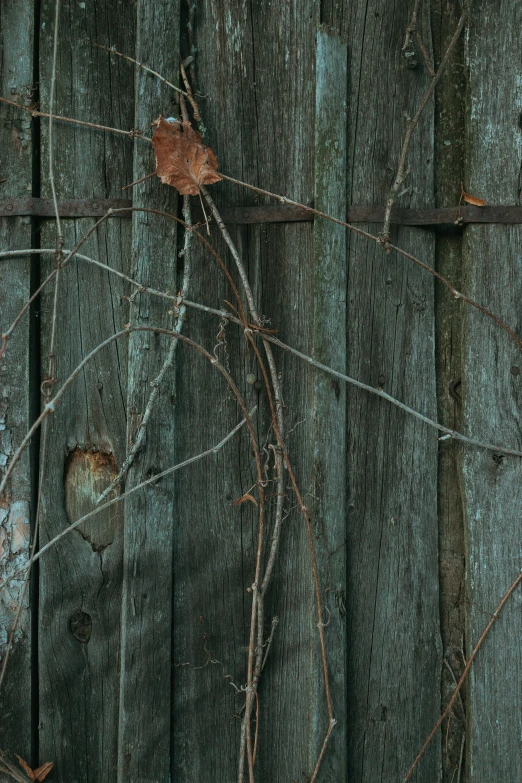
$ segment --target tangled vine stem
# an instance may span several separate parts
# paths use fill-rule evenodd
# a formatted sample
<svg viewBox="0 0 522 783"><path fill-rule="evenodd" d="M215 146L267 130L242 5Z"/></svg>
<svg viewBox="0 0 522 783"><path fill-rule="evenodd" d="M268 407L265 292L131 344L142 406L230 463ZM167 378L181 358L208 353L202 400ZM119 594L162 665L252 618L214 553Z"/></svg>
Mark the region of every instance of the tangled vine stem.
<svg viewBox="0 0 522 783"><path fill-rule="evenodd" d="M178 342L174 337L170 344L167 355L158 374L151 383L152 389L133 444L122 466L108 487L101 493L96 502L101 503L121 482L127 474L144 442L148 424L158 397L161 384L168 370L173 366ZM186 314L186 305L182 303L188 296L192 274L191 243L193 235L191 231L192 225L192 216L190 199L189 195L183 195L183 214L185 225L184 246L179 255L183 258L183 276L181 289L178 296L179 304L176 309L177 316L176 321L176 331L182 331ZM179 96L184 121L188 120L187 112L183 93Z"/></svg>
<svg viewBox="0 0 522 783"><path fill-rule="evenodd" d="M0 485L0 496L4 492L5 488L20 457L34 435L50 414L54 413L57 405L65 392L88 363L103 349L119 338L127 336L133 332L152 332L156 334L162 334L178 339L191 346L204 356L224 377L235 397L241 409L250 433L256 466L259 501L259 529L261 533L264 529L264 491L261 461L256 435L244 400L230 375L217 359L196 342L185 336L173 331L159 327L137 325L113 334L89 352L64 382L56 394L45 404L44 408L23 439L12 459ZM14 622L9 637L7 647L0 672L0 690L3 683L6 669L13 643L14 633L19 619L24 593L18 603ZM34 538L32 554L26 575L24 584L28 583L32 560L36 543Z"/></svg>
<svg viewBox="0 0 522 783"><path fill-rule="evenodd" d="M522 351L522 340L497 316L487 308L481 305L471 298L460 292L447 280L428 265L401 248L390 243L389 248L418 265L441 282L451 293L455 299L459 299L477 309L508 333ZM339 220L328 214L289 198L254 186L220 172L221 178L228 181L274 199L281 203L296 206L347 229L374 242L379 243L379 237L344 221ZM132 139L136 138L151 143L151 139L134 130L128 131L120 129L82 121L72 118L53 115L53 119L94 128L108 132L124 135ZM23 106L1 96L0 101L13 106L34 116L48 117L49 115ZM113 210L108 213L109 216L118 212L128 212L132 210L128 209Z"/></svg>
<svg viewBox="0 0 522 783"><path fill-rule="evenodd" d="M457 440L467 445L510 456L522 457L522 451L468 437L459 431L448 428L403 403L382 390L359 381L327 365L289 345L264 330L260 331L254 325L247 322L247 326L253 329L253 334L262 334L267 341L292 354L301 360L349 384L381 398L442 433L440 440ZM74 251L64 250L64 254L73 256L77 259L94 265L128 282L140 292L165 299L175 306L181 306L179 296L156 290L143 284L104 263ZM227 310L214 308L194 301L184 300L183 304L187 307L219 317L245 328L245 322ZM0 259L22 257L31 254L54 254L54 249L45 248L41 249L25 249L0 252ZM42 284L40 291L46 285ZM49 277L46 282L51 282Z"/></svg>
<svg viewBox="0 0 522 783"><path fill-rule="evenodd" d="M276 488L277 497L275 518L269 559L261 585L258 580L257 561L261 559L263 540L259 539L259 547L256 559L256 578L252 588L253 596L251 628L249 646L246 702L241 731L238 781L242 783L244 779L245 748L247 756L250 783L254 783L254 766L255 752L252 748L250 727L254 696L257 700L257 684L261 674L263 658L264 610L264 598L271 576L279 545L283 516L284 490L284 472L282 452L280 448L275 450ZM201 192L207 203L235 262L243 287L253 321L258 328L262 326L246 271L241 258L224 224L217 208L207 189L201 185ZM270 377L275 398L275 410L273 406L269 379L265 372L263 374L266 388L271 404L273 427L279 442L283 443L284 431L283 404L281 386L273 353L269 342L263 339L263 344L270 372ZM259 362L260 356L253 340L251 340ZM245 334L249 340L251 332L249 326L245 330ZM291 467L286 463L289 472ZM255 640L257 628L257 643Z"/></svg>

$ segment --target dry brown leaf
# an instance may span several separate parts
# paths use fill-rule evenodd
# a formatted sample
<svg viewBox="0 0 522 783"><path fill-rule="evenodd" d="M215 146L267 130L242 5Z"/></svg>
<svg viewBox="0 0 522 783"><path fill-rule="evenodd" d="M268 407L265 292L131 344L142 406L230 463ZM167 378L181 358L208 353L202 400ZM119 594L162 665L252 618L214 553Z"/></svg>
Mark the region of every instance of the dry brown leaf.
<svg viewBox="0 0 522 783"><path fill-rule="evenodd" d="M20 765L30 779L30 780L34 780L34 773L33 771L25 761L25 760L21 758L18 754L15 754L18 761Z"/></svg>
<svg viewBox="0 0 522 783"><path fill-rule="evenodd" d="M251 494L247 493L245 495L233 501L232 505L235 506L241 505L243 503L247 501L251 501L255 506L259 506L256 500Z"/></svg>
<svg viewBox="0 0 522 783"><path fill-rule="evenodd" d="M475 206L482 207L488 203L486 201L473 196L467 193L462 189L462 196L463 200L467 203Z"/></svg>
<svg viewBox="0 0 522 783"><path fill-rule="evenodd" d="M44 780L54 767L54 762L46 762L34 771L34 779L36 783L39 783Z"/></svg>
<svg viewBox="0 0 522 783"><path fill-rule="evenodd" d="M54 762L47 762L34 770L20 756L16 755L17 758L20 765L31 781L35 781L35 783L39 783L44 780L53 768L54 766Z"/></svg>
<svg viewBox="0 0 522 783"><path fill-rule="evenodd" d="M173 186L183 195L199 195L199 185L213 184L222 178L217 173L218 162L212 150L203 144L201 134L194 130L189 122L170 122L161 116L156 120L152 140L156 161L156 173L160 178L162 183Z"/></svg>

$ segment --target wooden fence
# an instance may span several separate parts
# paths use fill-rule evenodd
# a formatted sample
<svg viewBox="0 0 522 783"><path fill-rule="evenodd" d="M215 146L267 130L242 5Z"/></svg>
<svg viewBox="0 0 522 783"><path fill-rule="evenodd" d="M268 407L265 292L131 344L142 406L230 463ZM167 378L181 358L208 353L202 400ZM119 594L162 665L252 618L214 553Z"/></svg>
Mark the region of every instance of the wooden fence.
<svg viewBox="0 0 522 783"><path fill-rule="evenodd" d="M0 500L0 650L5 658L19 601L22 607L1 691L0 748L10 764L55 762L49 780L69 783L236 781L257 530L254 504L232 505L257 483L245 427L215 453L135 492L66 535L35 562L28 590L23 593L31 530L39 517L38 550L90 509L126 459L171 343L166 336L140 330L110 342L85 365L21 455ZM65 252L76 246L113 199L132 199L132 205L181 215L177 193L154 177L122 193L122 187L154 171L150 144L110 128L148 132L157 115L180 116L176 92L153 74L95 44L115 48L178 84L179 58L193 54L206 137L222 172L344 220L349 213L359 227L377 236L407 127L405 115L414 116L455 31L462 10L457 0L356 0L280 3L61 0L53 113L109 129L54 120L51 141ZM381 398L350 385L276 348L285 405L286 447L311 516L325 613L325 640L336 724L319 771L319 781L401 782L444 708L474 647L520 568L520 458L457 442ZM225 181L211 187L247 269L260 313L282 341L468 437L520 450L521 348L495 321L455 295L414 262L346 229ZM455 208L444 220L409 211L393 222L391 239L522 335L522 238L517 209L500 223L498 211L457 213L462 181L465 190L497 207L520 207L522 152L521 4L505 0L472 2L464 30L412 136L398 207L413 210ZM7 0L0 5L0 95L13 103L0 103L0 324L3 333L55 265L56 234L49 171L49 119L19 108L50 110L56 0ZM34 301L7 342L0 366L0 468L6 472L32 421L85 357L126 325L173 328L169 303L132 288L124 279L79 258L72 258ZM265 639L277 617L252 723L258 733L255 780L273 783L310 780L328 726L309 543L288 479L280 553L265 604ZM411 778L425 783L520 782L522 721L521 596L515 590L489 634L451 711ZM173 367L164 375L142 447L119 492L220 443L242 418L237 403L212 366L179 343ZM109 218L90 234L79 251L154 289L176 294L181 284L183 231L167 217L137 211ZM215 353L244 393L262 446L272 441L268 403L255 357L236 325L192 308L183 333ZM232 289L206 248L193 242L190 301L228 309ZM236 272L215 223L208 239ZM8 259L2 252L28 248L41 252Z"/></svg>

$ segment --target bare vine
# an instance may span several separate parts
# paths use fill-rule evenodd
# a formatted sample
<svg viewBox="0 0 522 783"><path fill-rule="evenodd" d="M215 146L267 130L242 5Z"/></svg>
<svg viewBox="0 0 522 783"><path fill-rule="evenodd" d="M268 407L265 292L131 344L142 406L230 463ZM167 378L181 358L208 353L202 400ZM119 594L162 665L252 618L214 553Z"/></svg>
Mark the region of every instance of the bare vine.
<svg viewBox="0 0 522 783"><path fill-rule="evenodd" d="M239 750L238 783L244 783L246 773L250 783L255 783L255 763L258 744L258 685L272 645L277 619L272 620L269 635L265 639L265 600L277 559L284 519L285 477L288 476L306 527L314 586L318 630L328 722L323 742L309 782L315 783L333 730L336 725L329 680L322 593L311 520L295 476L285 442L283 390L272 346L288 351L303 361L345 382L378 396L444 434L439 440L455 439L465 444L520 457L521 451L478 441L441 425L390 396L385 392L362 383L287 345L265 328L259 314L243 260L224 224L212 197L203 184L200 189L234 261L241 283L243 296L239 292L225 264L213 247L193 226L189 197L184 195L183 220L158 210L134 208L126 211L140 211L172 218L185 228L183 255L184 264L183 279L179 293L175 295L153 289L97 260L78 252L88 237L106 220L121 210L110 210L86 233L72 250L63 250L63 238L53 176L53 120L59 120L150 141L142 132L120 130L56 115L53 110L60 2L56 4L52 75L49 113L23 107L5 98L0 100L26 111L33 117L49 118L49 179L52 193L57 231L56 249L8 251L0 253L0 259L36 253L54 255L55 266L2 336L0 359L7 349L9 340L24 314L48 284L55 282L48 373L42 389L44 402L41 412L24 437L13 455L0 484L0 495L5 491L18 460L39 428L43 427L42 456L39 493L44 481L47 422L67 390L94 356L114 341L139 331L164 335L171 343L159 373L151 383L152 389L134 442L116 477L101 494L94 509L75 521L36 552L40 499L38 495L34 536L23 589L0 673L1 688L32 565L64 536L95 515L166 475L218 451L246 424L249 432L255 460L258 524L253 583L249 589L252 598L244 706L242 711ZM160 385L174 362L178 343L182 343L199 353L221 374L241 409L243 419L218 444L195 456L167 469L121 494L103 502L123 479L143 446L147 427L157 399ZM176 318L174 330L152 326L131 326L110 336L88 353L55 393L55 338L60 275L71 259L94 264L125 280L138 292L167 299ZM188 308L213 314L240 326L262 374L271 415L267 447L275 456L276 502L271 540L267 543L265 490L267 483L266 466L262 464L259 442L251 420L255 410L248 410L244 398L226 366L220 363L216 355L181 333ZM425 263L389 242L392 209L407 174L406 159L412 135L462 32L468 10L468 0L464 0L462 15L443 59L435 73L417 28L417 16L421 0L416 0L407 30L403 50L417 40L432 79L413 118L409 118L396 173L386 204L383 231L378 237L303 204L222 174L221 178L284 203L301 207L402 255L438 279L454 296L480 311L508 333L521 350L522 341L501 319L487 308L456 290L453 285ZM191 240L195 236L206 246L227 278L236 299L237 310L216 309L190 300ZM450 700L404 779L404 783L410 779L423 754L445 718L449 715L478 652L508 599L522 580L520 573L506 592L472 652ZM196 122L201 119L195 97L193 53L181 64L182 90L140 62L110 48L111 53L127 59L163 81L179 93L183 120L189 122L185 98L190 102ZM189 31L193 50L194 6L189 3L190 14ZM15 777L3 755L0 763ZM256 719L255 734L251 737L255 709Z"/></svg>

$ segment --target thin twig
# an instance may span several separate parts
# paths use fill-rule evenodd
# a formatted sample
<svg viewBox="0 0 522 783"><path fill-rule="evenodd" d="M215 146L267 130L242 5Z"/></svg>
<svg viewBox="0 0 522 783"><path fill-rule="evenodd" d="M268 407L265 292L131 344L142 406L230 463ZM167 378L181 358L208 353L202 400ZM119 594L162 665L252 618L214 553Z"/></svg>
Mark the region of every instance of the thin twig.
<svg viewBox="0 0 522 783"><path fill-rule="evenodd" d="M435 77L436 73L431 62L429 55L422 40L418 31L416 31L415 36L417 43L422 54L428 71L432 77Z"/></svg>
<svg viewBox="0 0 522 783"><path fill-rule="evenodd" d="M130 488L120 495L118 495L103 504L96 507L91 511L77 520L62 531L50 541L41 548L34 556L33 561L40 559L40 557L66 535L91 518L113 505L122 501L135 492L149 485L158 482L161 478L220 451L229 440L243 427L246 422L244 417L219 443L203 452L182 462L177 464ZM249 411L249 416L252 417L257 409L257 405Z"/></svg>
<svg viewBox="0 0 522 783"><path fill-rule="evenodd" d="M509 334L517 344L522 351L522 342L512 330L498 317L487 308L481 305L471 298L461 293L448 281L432 268L398 246L388 243L388 248L407 258L428 272L449 289L455 299L460 299L483 313ZM289 198L257 187L226 175L220 172L221 178L256 192L275 199L281 203L299 207L341 226L372 241L380 243L380 236L375 236L353 225L337 219L332 216ZM54 119L87 126L105 131L118 133L134 138L139 138L150 143L150 139L135 131L127 131L55 115ZM24 110L33 116L48 117L48 114L32 110L13 101L0 97L0 101ZM131 211L128 209L113 210L114 213ZM158 211L157 214L165 214ZM175 220L174 216L169 216Z"/></svg>
<svg viewBox="0 0 522 783"><path fill-rule="evenodd" d="M60 0L55 0L54 34L53 39L53 52L49 102L48 145L49 145L48 156L48 162L49 182L51 189L56 221L57 232L58 254L63 244L63 236L55 186L53 148L54 143L53 122L54 95L55 91L59 24Z"/></svg>
<svg viewBox="0 0 522 783"><path fill-rule="evenodd" d="M317 614L323 676L329 723L321 751L309 783L315 783L324 754L332 732L337 722L334 716L330 689L324 630L322 603L318 566L315 548L314 535L310 518L297 484L296 478L289 460L285 445L278 428L276 414L272 397L269 392L268 399L272 415L272 424L288 473L298 505L305 522L312 563L312 570L314 583L316 610ZM269 386L267 372L254 340L251 338L250 342L254 350L268 390ZM251 337L251 329L244 329L247 336Z"/></svg>
<svg viewBox="0 0 522 783"><path fill-rule="evenodd" d="M403 52L408 46L411 42L412 37L416 31L417 19L418 11L420 4L420 0L415 0L410 21L406 30L406 34L404 43L402 48Z"/></svg>
<svg viewBox="0 0 522 783"><path fill-rule="evenodd" d="M58 300L60 277L60 271L63 259L63 237L56 193L54 174L53 120L53 107L56 78L56 73L59 31L60 0L55 0L55 11L53 41L53 49L50 94L48 169L50 183L55 214L57 235L56 239L55 262L55 282L51 326L51 332L48 359L48 374L42 385L43 397L48 399L52 392L52 388L55 382L55 347L57 328ZM43 485L47 463L48 433L47 421L44 420L40 450L40 466L38 480L36 509L32 534L32 541L27 572L19 595L14 619L10 629L7 647L2 662L0 673L0 691L1 691L16 632L18 626L29 584L30 571L38 540ZM0 355L8 338L3 336Z"/></svg>
<svg viewBox="0 0 522 783"><path fill-rule="evenodd" d="M406 30L405 40L402 48L403 54L408 50L413 51L413 38L415 38L423 56L429 72L432 77L436 75L432 65L427 51L423 43L417 28L417 15L420 4L420 0L415 0L415 2L410 21Z"/></svg>
<svg viewBox="0 0 522 783"><path fill-rule="evenodd" d="M193 92L196 90L195 55L194 27L196 4L190 0L187 0L187 3L189 11L189 18L187 26L189 38L190 55L192 58L190 64L190 72Z"/></svg>
<svg viewBox="0 0 522 783"><path fill-rule="evenodd" d="M176 352L177 339L173 338L170 344L168 352L163 364L158 374L151 383L152 390L142 417L135 440L126 459L120 469L117 475L106 489L99 496L96 503L102 502L123 479L134 462L136 456L143 444L149 420L159 393L160 386L167 371L173 364ZM178 298L181 302L185 297L184 292L188 292L191 275L191 263L189 250L192 234L186 230L184 246L182 251L184 259L184 272L182 288ZM176 324L176 332L182 331L186 313L186 305L181 305L179 309ZM184 196L184 215L187 225L191 225L190 204L188 196Z"/></svg>
<svg viewBox="0 0 522 783"><path fill-rule="evenodd" d="M459 292L449 281L429 266L411 254L399 247L389 243L389 248L411 261L429 273L447 287L455 299L459 299L479 310L509 334L516 343L520 350L522 350L522 340L497 316L488 309L466 295ZM253 191L277 200L281 203L299 207L309 212L345 228L355 233L379 244L380 236L375 236L364 230L346 222L335 218L314 208L275 193L257 187L231 177L220 172L221 178Z"/></svg>
<svg viewBox="0 0 522 783"><path fill-rule="evenodd" d="M122 187L121 190L123 191L127 189L135 186L151 178L156 175L156 170L154 170L154 171L142 177L137 180Z"/></svg>
<svg viewBox="0 0 522 783"><path fill-rule="evenodd" d="M454 673L447 659L444 657L443 662L450 674L452 680L455 687L456 688L458 684ZM461 710L461 717L464 724L466 724L466 714L462 697L462 695L459 691L459 702Z"/></svg>
<svg viewBox="0 0 522 783"><path fill-rule="evenodd" d="M192 107L194 115L194 119L198 122L201 121L201 118L197 104L193 96L192 92L185 70L184 66L181 60L180 67L182 77L186 90L186 96L190 103Z"/></svg>
<svg viewBox="0 0 522 783"><path fill-rule="evenodd" d="M30 298L24 305L9 328L0 335L2 342L0 349L0 357L2 357L9 339L23 316L30 306L48 284L50 282L57 277L59 270L64 267L71 258L76 254L78 249L84 244L91 235L111 214L111 209L106 214L99 219L79 241L73 250L69 251L65 251L61 247L61 259L48 276ZM28 249L24 251L26 255L35 254L49 254L56 255L56 248L51 251L39 249ZM21 251L6 251L0 254L0 257L9 258L19 254ZM56 295L55 302L52 309L56 311ZM52 323L56 323L55 317ZM64 252L66 255L63 259ZM99 261L97 265L101 265Z"/></svg>
<svg viewBox="0 0 522 783"><path fill-rule="evenodd" d="M54 120L73 124L88 127L94 129L126 136L132 139L137 138L147 142L151 144L151 139L143 135L140 131L132 130L128 131L112 127L68 117L42 112L34 108L27 107L13 101L0 96L0 102L13 106L29 114L33 117L51 118Z"/></svg>
<svg viewBox="0 0 522 783"><path fill-rule="evenodd" d="M367 385L326 365L269 334L262 332L266 340L286 351L291 353L303 361L349 384L382 398L404 411L444 434L446 440L457 440L468 445L497 453L501 453L509 456L522 457L522 451L482 441L466 436L458 431L449 429L396 399L379 388ZM185 300L181 303L178 296L148 287L119 271L97 260L76 252L64 249L64 254L97 266L121 278L128 282L141 292L168 300L178 306L182 304L189 308L208 313L220 318L224 318L231 322L244 327L244 322L232 313L225 309L218 309L193 301ZM27 248L25 249L0 252L0 259L19 257L29 254L54 254L55 250L48 248L38 250ZM247 323L250 328L256 329L253 324Z"/></svg>
<svg viewBox="0 0 522 783"><path fill-rule="evenodd" d="M0 584L0 590L13 579L25 573L36 560L40 559L42 555L68 534L82 524L113 505L122 501L135 492L151 484L155 484L163 477L219 451L246 423L246 419L242 419L236 427L227 434L219 443L207 450L159 473L127 490L123 494L118 495L84 515L59 533L32 556L31 560L28 565L12 574ZM255 405L248 413L251 418L258 409Z"/></svg>
<svg viewBox="0 0 522 783"><path fill-rule="evenodd" d="M247 693L244 719L250 783L255 783L253 770L255 755L251 748L250 719L253 703L252 694L257 695L257 681L261 673L263 655L262 651L264 608L264 597L272 571L272 567L260 585L260 568L263 540L259 538L256 559L256 575L253 598L247 681ZM201 192L210 208L223 237L229 248L240 276L253 320L257 327L262 325L258 314L253 295L243 262L223 222L220 214L208 190L201 185ZM283 401L280 382L274 357L270 344L263 340L275 398L274 423L280 434L280 439L284 439ZM284 487L283 460L280 450L276 450L277 494L276 514L272 539L271 555L275 559L278 546L283 515ZM242 783L243 777L244 752L240 757L238 781ZM269 397L271 398L270 385L265 375L265 383ZM257 625L257 646L254 640ZM243 737L239 743L243 747Z"/></svg>
<svg viewBox="0 0 522 783"><path fill-rule="evenodd" d="M155 71L143 63L127 55L120 52L113 48L102 45L93 41L90 42L96 47L105 50L126 60L134 64L140 68L151 74L177 92L187 97L187 93L172 83Z"/></svg>
<svg viewBox="0 0 522 783"><path fill-rule="evenodd" d="M159 393L159 389L165 375L174 362L178 342L174 337L170 345L164 362L158 374L150 384L152 389L133 444L124 462L116 476L98 498L97 503L102 502L121 481L127 474L144 442L147 426ZM184 246L181 252L184 262L184 266L182 287L179 296L182 301L188 295L192 270L190 251L190 244L193 235L190 230L192 226L191 208L189 196L183 195L183 212L186 228L184 238ZM186 305L181 305L178 311L176 326L176 331L180 332L183 328L186 312ZM184 119L187 115L184 97L183 93L180 97L181 106Z"/></svg>
<svg viewBox="0 0 522 783"><path fill-rule="evenodd" d="M474 660L484 641L507 601L522 580L522 571L514 581L504 595L479 639L466 664L457 686L444 711L437 721L403 781L405 783L410 779L418 764L441 724L451 711L461 689L464 683Z"/></svg>
<svg viewBox="0 0 522 783"><path fill-rule="evenodd" d="M151 332L177 338L191 346L204 356L224 377L237 399L245 418L253 440L255 440L254 453L256 460L256 467L259 460L258 471L259 476L258 491L262 495L262 471L255 433L249 415L242 397L226 369L204 348L189 338L175 331L159 327L137 325L132 326L113 334L100 343L88 353L67 378L51 400L45 404L44 408L24 437L12 458L0 485L0 495L4 492L6 485L12 474L14 468L24 450L47 416L54 412L59 401L65 392L89 362L102 350L116 340L138 331Z"/></svg>
<svg viewBox="0 0 522 783"><path fill-rule="evenodd" d="M397 172L386 202L383 229L378 239L378 243L384 247L388 252L392 249L390 243L390 230L391 212L401 186L410 170L405 170L406 157L412 135L419 121L420 117L430 98L443 72L461 34L468 13L468 0L464 0L463 9L457 27L439 66L428 87L413 118L408 120L407 128L400 155ZM416 2L413 19L414 29L416 25L416 11L418 7L418 2Z"/></svg>
<svg viewBox="0 0 522 783"><path fill-rule="evenodd" d="M443 433L445 437L439 440L453 439L470 445L497 453L501 453L512 456L522 457L522 451L480 441L469 437L455 430L451 430L401 402L381 389L366 384L342 373L324 364L287 344L270 334L263 334L264 339L299 358L309 364L349 384L382 398L428 425ZM219 310L191 301L184 302L188 307L203 311L218 317L225 317L230 321L243 327L242 321L226 310Z"/></svg>

